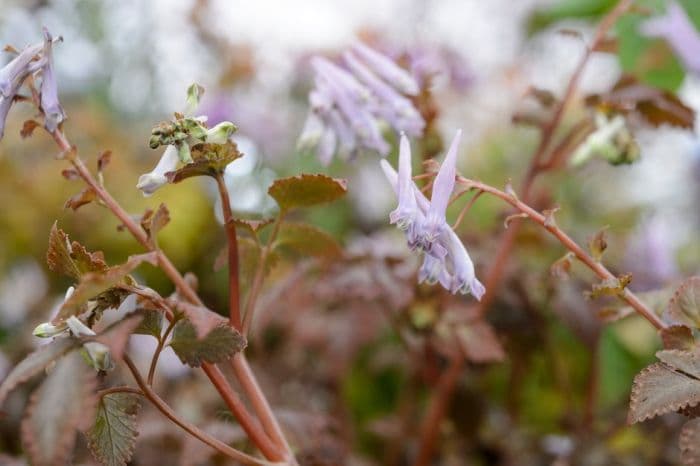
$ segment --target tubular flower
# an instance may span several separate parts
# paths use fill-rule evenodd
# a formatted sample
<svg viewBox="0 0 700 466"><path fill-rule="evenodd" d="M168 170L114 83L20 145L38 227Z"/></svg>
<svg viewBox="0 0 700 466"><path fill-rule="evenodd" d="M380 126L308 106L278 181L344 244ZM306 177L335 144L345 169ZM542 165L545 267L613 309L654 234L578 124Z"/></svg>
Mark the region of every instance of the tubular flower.
<svg viewBox="0 0 700 466"><path fill-rule="evenodd" d="M162 186L168 183L165 173L176 170L179 160L178 150L175 145L168 145L157 165L151 172L141 175L138 180L136 187L141 190L146 198L151 195Z"/></svg>
<svg viewBox="0 0 700 466"><path fill-rule="evenodd" d="M666 14L649 20L643 23L641 27L641 32L650 37L660 37L666 40L677 55L684 64L687 69L696 73L700 73L700 33L698 33L683 7L676 2L670 2Z"/></svg>
<svg viewBox="0 0 700 466"><path fill-rule="evenodd" d="M53 67L52 52L53 39L48 30L44 28L44 37L42 75L42 81L40 91L40 102L41 108L44 113L44 125L47 130L53 132L66 117L65 112L58 99L58 90Z"/></svg>
<svg viewBox="0 0 700 466"><path fill-rule="evenodd" d="M339 65L320 57L315 57L311 63L315 73L315 87L309 95L310 113L298 142L298 150L316 150L321 162L326 166L337 151L339 156L345 160L351 159L361 150L374 151L385 157L391 148L381 133L386 124L398 132L405 132L412 136L420 136L425 125L421 115L407 96L416 95L420 88L413 77L386 57L359 42L343 55L343 64Z"/></svg>
<svg viewBox="0 0 700 466"><path fill-rule="evenodd" d="M48 30L44 27L44 41L27 47L20 52L17 56L0 69L0 139L3 135L5 123L8 113L21 87L30 75L35 74L41 76L40 107L44 114L45 120L44 124L47 130L54 131L57 127L66 117L65 113L58 100L58 93L54 74L52 58L52 47L54 40Z"/></svg>
<svg viewBox="0 0 700 466"><path fill-rule="evenodd" d="M435 180L431 200L427 199L415 184L411 176L411 154L407 138L402 134L400 149L398 174L386 160L381 160L380 164L387 179L397 195L399 205L390 215L390 222L405 232L408 245L412 250L421 250L424 254L424 261L419 271L419 281L434 284L439 283L452 293L472 294L479 301L486 290L476 277L473 263L466 249L457 235L447 223L445 213L455 183L456 167L456 155L461 133L459 131L455 137Z"/></svg>

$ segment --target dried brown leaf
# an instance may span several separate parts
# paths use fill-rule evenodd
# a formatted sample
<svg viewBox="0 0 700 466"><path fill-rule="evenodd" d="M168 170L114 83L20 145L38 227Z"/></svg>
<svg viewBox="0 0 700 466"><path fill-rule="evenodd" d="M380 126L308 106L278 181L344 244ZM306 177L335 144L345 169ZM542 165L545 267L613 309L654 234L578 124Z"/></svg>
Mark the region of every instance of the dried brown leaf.
<svg viewBox="0 0 700 466"><path fill-rule="evenodd" d="M64 208L70 208L75 211L82 206L88 204L96 199L97 195L92 187L85 188L77 194L68 199L64 204Z"/></svg>
<svg viewBox="0 0 700 466"><path fill-rule="evenodd" d="M320 174L302 174L300 175L276 180L268 189L268 193L275 199L282 210L286 210L298 207L307 207L319 204L331 202L343 196L347 191L347 184L346 180L333 178Z"/></svg>
<svg viewBox="0 0 700 466"><path fill-rule="evenodd" d="M681 461L684 466L696 466L700 465L700 419L694 419L685 423L681 431L679 438L679 445L681 452Z"/></svg>
<svg viewBox="0 0 700 466"><path fill-rule="evenodd" d="M691 277L683 282L676 291L667 308L667 315L676 322L684 324L694 328L700 328L700 277Z"/></svg>
<svg viewBox="0 0 700 466"><path fill-rule="evenodd" d="M684 325L675 325L662 328L659 332L665 349L684 350L691 350L696 347L692 331L690 328Z"/></svg>

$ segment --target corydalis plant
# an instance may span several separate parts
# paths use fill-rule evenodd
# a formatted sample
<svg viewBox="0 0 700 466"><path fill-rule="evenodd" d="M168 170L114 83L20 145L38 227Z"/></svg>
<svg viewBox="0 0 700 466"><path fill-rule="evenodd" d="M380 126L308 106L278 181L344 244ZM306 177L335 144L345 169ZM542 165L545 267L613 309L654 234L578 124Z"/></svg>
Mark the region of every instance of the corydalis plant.
<svg viewBox="0 0 700 466"><path fill-rule="evenodd" d="M437 174L433 184L431 199L427 199L413 181L410 143L405 134L401 134L398 174L385 159L380 161L382 169L398 197L398 206L390 215L390 221L405 233L410 249L424 252L424 260L419 272L419 281L431 284L439 283L452 293L472 294L478 301L483 295L486 289L476 277L473 263L465 247L446 219L446 210L455 185L457 153L462 131L458 131Z"/></svg>
<svg viewBox="0 0 700 466"><path fill-rule="evenodd" d="M44 116L44 127L51 132L55 131L60 123L65 120L66 115L58 99L57 85L53 68L52 51L53 44L55 40L46 28L44 28L44 42L28 46L20 52L0 70L0 138L4 133L5 121L13 103L22 98L18 93L29 76L41 79L39 109Z"/></svg>
<svg viewBox="0 0 700 466"><path fill-rule="evenodd" d="M371 150L385 157L391 148L382 134L386 124L396 131L402 131L412 136L421 136L425 122L409 97L419 94L419 86L411 75L388 58L357 41L351 49L343 54L341 66L321 57L316 57L311 61L315 74L314 82L315 86L309 96L311 109L298 143L299 150L316 150L320 161L325 165L329 164L336 151L342 159L352 159L360 150Z"/></svg>

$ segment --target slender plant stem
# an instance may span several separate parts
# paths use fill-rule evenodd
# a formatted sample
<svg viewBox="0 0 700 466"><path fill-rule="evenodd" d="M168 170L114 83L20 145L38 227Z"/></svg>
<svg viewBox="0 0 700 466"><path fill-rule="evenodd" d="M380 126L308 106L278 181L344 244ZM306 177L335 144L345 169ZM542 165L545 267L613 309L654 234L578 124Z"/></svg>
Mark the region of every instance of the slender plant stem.
<svg viewBox="0 0 700 466"><path fill-rule="evenodd" d="M566 110L575 97L575 92L583 72L592 54L613 26L619 17L630 8L633 0L621 0L617 5L600 23L593 38L590 46L586 47L584 54L569 80L564 95L555 108L552 118L542 129L542 136L531 160L519 194L522 200L527 203L531 202L532 189L537 176L542 172L542 168L554 165L553 161L543 162L544 158L548 154L556 132L565 114ZM478 306L478 312L482 315L488 310L498 292L521 222L514 222L511 226L503 235L497 252L485 280L486 291ZM562 154L553 153L551 157L562 157Z"/></svg>
<svg viewBox="0 0 700 466"><path fill-rule="evenodd" d="M107 190L98 183L77 154L75 149L59 129L50 133L59 147L88 186L94 190L97 196L105 205L122 223L141 245L149 251L153 251L153 247L149 243L147 234L142 229L110 194ZM230 385L215 366L205 363L202 367L208 377L241 425L252 427L246 431L250 438L269 460L276 461L282 461L283 457L276 447L259 427L240 401ZM184 298L197 305L204 305L197 294L190 286L162 250L157 250L160 267L175 285L178 291Z"/></svg>
<svg viewBox="0 0 700 466"><path fill-rule="evenodd" d="M556 225L552 218L537 211L514 196L484 183L459 177L459 182L478 190L491 194L501 199L509 204L532 220L539 224L551 234L581 262L597 275L602 280L613 280L617 278L601 263L594 259L568 235ZM625 301L639 314L647 320L657 329L661 329L667 326L657 315L632 292L625 287L618 296Z"/></svg>
<svg viewBox="0 0 700 466"><path fill-rule="evenodd" d="M556 159L565 156L561 153L553 153L548 161L543 161L549 151L556 132L564 116L565 111L575 96L575 91L581 76L592 54L604 39L619 17L631 7L633 0L620 0L616 7L608 13L599 25L590 46L586 48L583 56L568 83L563 97L558 104L550 121L542 129L542 136L525 176L521 193L522 200L529 203L533 186L538 174L542 172L543 167L552 167L556 165ZM511 226L502 236L499 247L485 280L485 293L478 305L477 310L477 315L484 315L498 294L499 289L521 222L512 222ZM440 417L425 419L423 432L427 432L431 429L436 429L440 421ZM427 449L426 456L431 457L434 439L421 439L421 451ZM435 402L446 406L453 390L446 390L441 394L437 393L436 397L447 397L444 401L436 400ZM449 374L445 373L443 377L447 378ZM457 355L458 359L463 355Z"/></svg>
<svg viewBox="0 0 700 466"><path fill-rule="evenodd" d="M252 285L247 298L243 323L243 334L247 335L251 327L257 299L261 290L265 273L266 264L283 220L284 212L280 212L280 214L275 221L272 231L266 245L261 250L260 257L256 269Z"/></svg>
<svg viewBox="0 0 700 466"><path fill-rule="evenodd" d="M253 439L258 447L269 460L281 462L285 460L285 456L277 445L275 445L262 429L260 425L248 412L242 401L236 393L229 386L219 368L213 365L207 364L202 366L204 371L212 381L227 405L239 422L241 426L248 436ZM228 389L219 389L222 387L228 387Z"/></svg>
<svg viewBox="0 0 700 466"><path fill-rule="evenodd" d="M283 447L291 454L291 449L273 412L268 402L259 386L243 353L237 353L231 360L231 365L235 373L250 401L265 431L274 443Z"/></svg>
<svg viewBox="0 0 700 466"><path fill-rule="evenodd" d="M163 349L168 337L174 328L178 321L175 319L171 319L169 324L164 333L159 337L157 346L152 357L148 373L147 380L148 385L152 386L156 368L159 357Z"/></svg>
<svg viewBox="0 0 700 466"><path fill-rule="evenodd" d="M230 322L233 327L240 331L241 327L240 302L239 271L239 266L238 249L236 227L233 218L228 191L224 180L222 174L217 174L216 181L222 203L222 209L225 229L227 238L228 248L229 286L229 306Z"/></svg>
<svg viewBox="0 0 700 466"><path fill-rule="evenodd" d="M237 353L231 360L231 365L237 378L251 403L262 425L265 432L276 446L285 450L290 460L294 461L291 449L283 434L281 429L246 360L242 353ZM216 179L221 199L225 228L227 233L229 264L230 305L231 324L238 329L241 329L237 238L228 191L222 176L218 175ZM246 335L251 322L256 298L258 294L263 280L265 265L273 243L277 235L283 216L282 212L277 219L273 230L267 244L261 251L260 260L254 278L253 285L249 294L242 328L242 332Z"/></svg>
<svg viewBox="0 0 700 466"><path fill-rule="evenodd" d="M264 465L268 463L231 447L211 436L194 425L180 418L165 401L160 398L143 378L133 362L127 355L124 355L124 361L132 374L143 395L165 416L188 433L226 456L245 465Z"/></svg>
<svg viewBox="0 0 700 466"><path fill-rule="evenodd" d="M441 375L439 379L425 416L425 419L422 425L420 437L421 440L416 460L414 466L426 466L430 464L435 443L438 437L441 422L445 415L446 411L456 387L458 381L465 364L465 358L460 355L450 358L448 367Z"/></svg>

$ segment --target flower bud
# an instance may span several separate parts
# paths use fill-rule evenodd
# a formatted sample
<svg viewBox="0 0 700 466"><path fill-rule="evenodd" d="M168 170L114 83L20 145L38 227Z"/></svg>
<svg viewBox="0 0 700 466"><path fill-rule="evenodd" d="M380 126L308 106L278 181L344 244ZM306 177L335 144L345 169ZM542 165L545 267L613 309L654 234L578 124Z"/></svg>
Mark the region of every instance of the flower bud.
<svg viewBox="0 0 700 466"><path fill-rule="evenodd" d="M104 371L111 370L114 366L114 364L107 346L101 343L95 342L88 342L83 345L81 353L86 360L94 369Z"/></svg>
<svg viewBox="0 0 700 466"><path fill-rule="evenodd" d="M232 123L227 121L223 121L207 131L205 140L207 143L218 144L224 144L228 141L231 136L238 128Z"/></svg>
<svg viewBox="0 0 700 466"><path fill-rule="evenodd" d="M66 324L62 324L57 326L52 324L48 321L37 326L33 331L33 335L40 338L48 338L53 337L59 334L64 332L67 328Z"/></svg>
<svg viewBox="0 0 700 466"><path fill-rule="evenodd" d="M157 189L166 184L168 181L165 174L176 169L179 158L178 149L173 145L169 145L163 154L156 167L150 172L140 176L136 187L141 190L146 197L152 195Z"/></svg>

